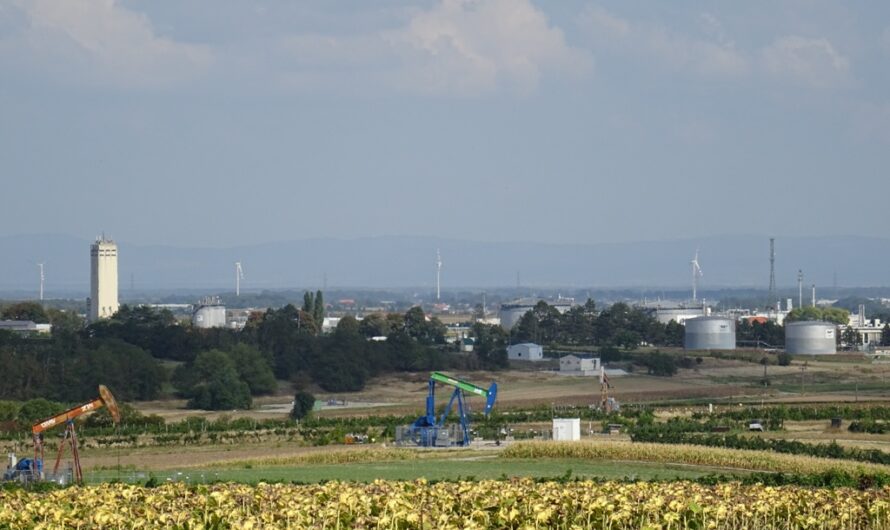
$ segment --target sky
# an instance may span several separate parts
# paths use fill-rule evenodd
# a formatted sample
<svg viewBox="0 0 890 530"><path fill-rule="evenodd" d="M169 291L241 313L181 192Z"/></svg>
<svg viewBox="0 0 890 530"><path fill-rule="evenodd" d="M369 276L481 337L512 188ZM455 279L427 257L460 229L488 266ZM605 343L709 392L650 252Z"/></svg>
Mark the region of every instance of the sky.
<svg viewBox="0 0 890 530"><path fill-rule="evenodd" d="M102 231L132 243L222 247L292 239L414 235L486 241L534 241L566 244L679 239L724 234L792 236L886 235L890 150L890 4L882 1L613 2L577 0L433 0L424 2L343 0L0 0L0 235L59 233L91 238Z"/></svg>

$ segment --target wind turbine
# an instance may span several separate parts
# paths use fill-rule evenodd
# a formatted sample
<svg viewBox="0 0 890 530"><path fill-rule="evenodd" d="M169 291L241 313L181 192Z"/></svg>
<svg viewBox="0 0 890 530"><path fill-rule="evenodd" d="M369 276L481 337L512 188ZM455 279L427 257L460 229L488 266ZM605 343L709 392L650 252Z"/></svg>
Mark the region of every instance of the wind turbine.
<svg viewBox="0 0 890 530"><path fill-rule="evenodd" d="M437 249L437 259L436 263L437 267L436 278L436 299L438 303L440 300L440 281L441 271L443 263L441 257L440 251L441 250Z"/></svg>
<svg viewBox="0 0 890 530"><path fill-rule="evenodd" d="M697 291L698 281L703 275L698 259L699 250L697 248L693 260L689 263L691 263L692 273L692 284L693 302L697 302Z"/></svg>
<svg viewBox="0 0 890 530"><path fill-rule="evenodd" d="M38 263L40 284L39 289L39 300L42 301L44 300L44 286L45 282L44 263Z"/></svg>
<svg viewBox="0 0 890 530"><path fill-rule="evenodd" d="M240 261L235 263L235 268L236 290L236 297L240 296L240 282L244 277L242 266Z"/></svg>

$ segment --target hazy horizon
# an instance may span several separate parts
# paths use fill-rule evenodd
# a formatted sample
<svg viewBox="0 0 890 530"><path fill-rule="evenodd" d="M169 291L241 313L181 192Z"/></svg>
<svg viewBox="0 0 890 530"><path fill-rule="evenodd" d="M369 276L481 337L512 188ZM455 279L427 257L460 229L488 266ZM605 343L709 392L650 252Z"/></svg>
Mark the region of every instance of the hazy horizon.
<svg viewBox="0 0 890 530"><path fill-rule="evenodd" d="M245 275L243 289L273 289L328 285L349 288L432 288L435 284L436 249L441 250L443 287L513 287L519 279L522 286L613 289L632 288L676 289L690 285L690 260L697 251L704 274L699 280L699 288L767 288L769 276L769 238L760 236L722 236L642 242L579 245L525 242L487 242L414 236L343 239L318 238L216 248L136 244L117 238L121 289L195 289L217 289L234 283L234 262L242 262ZM890 261L890 239L862 236L828 236L808 238L776 238L776 280L779 287L796 286L798 269L803 269L805 286L815 283L821 290L833 287L879 287L889 285L885 264ZM45 265L47 289L84 289L89 283L89 239L60 235L34 236L0 236L0 265L5 273L0 278L0 290L11 291L38 284L37 262ZM869 249L865 260L861 249Z"/></svg>

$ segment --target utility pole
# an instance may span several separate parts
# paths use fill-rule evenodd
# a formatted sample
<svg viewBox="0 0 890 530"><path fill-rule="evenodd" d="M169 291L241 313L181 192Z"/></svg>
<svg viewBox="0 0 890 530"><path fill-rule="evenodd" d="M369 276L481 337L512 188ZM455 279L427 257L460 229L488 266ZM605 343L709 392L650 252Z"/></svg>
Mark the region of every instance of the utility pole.
<svg viewBox="0 0 890 530"><path fill-rule="evenodd" d="M802 292L803 274L801 269L799 269L798 274L799 299L798 307L803 309L802 300Z"/></svg>

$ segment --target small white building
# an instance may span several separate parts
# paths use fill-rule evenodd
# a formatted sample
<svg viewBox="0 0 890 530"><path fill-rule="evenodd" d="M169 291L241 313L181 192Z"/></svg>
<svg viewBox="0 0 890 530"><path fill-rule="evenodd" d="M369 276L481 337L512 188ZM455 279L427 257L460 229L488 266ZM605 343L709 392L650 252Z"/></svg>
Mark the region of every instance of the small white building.
<svg viewBox="0 0 890 530"><path fill-rule="evenodd" d="M340 317L324 317L323 319L321 332L324 334L331 333L335 331L341 319Z"/></svg>
<svg viewBox="0 0 890 530"><path fill-rule="evenodd" d="M571 354L560 357L559 362L560 373L564 375L578 375L591 376L599 374L601 366L600 358L587 354Z"/></svg>
<svg viewBox="0 0 890 530"><path fill-rule="evenodd" d="M43 324L30 321L0 320L0 330L4 330L24 334L34 333L49 334L52 328L51 324Z"/></svg>
<svg viewBox="0 0 890 530"><path fill-rule="evenodd" d="M580 441L580 418L554 418L553 421L552 437L554 441Z"/></svg>
<svg viewBox="0 0 890 530"><path fill-rule="evenodd" d="M532 343L522 343L513 345L507 347L508 360L529 361L541 361L544 359L543 354L543 347L540 345Z"/></svg>

